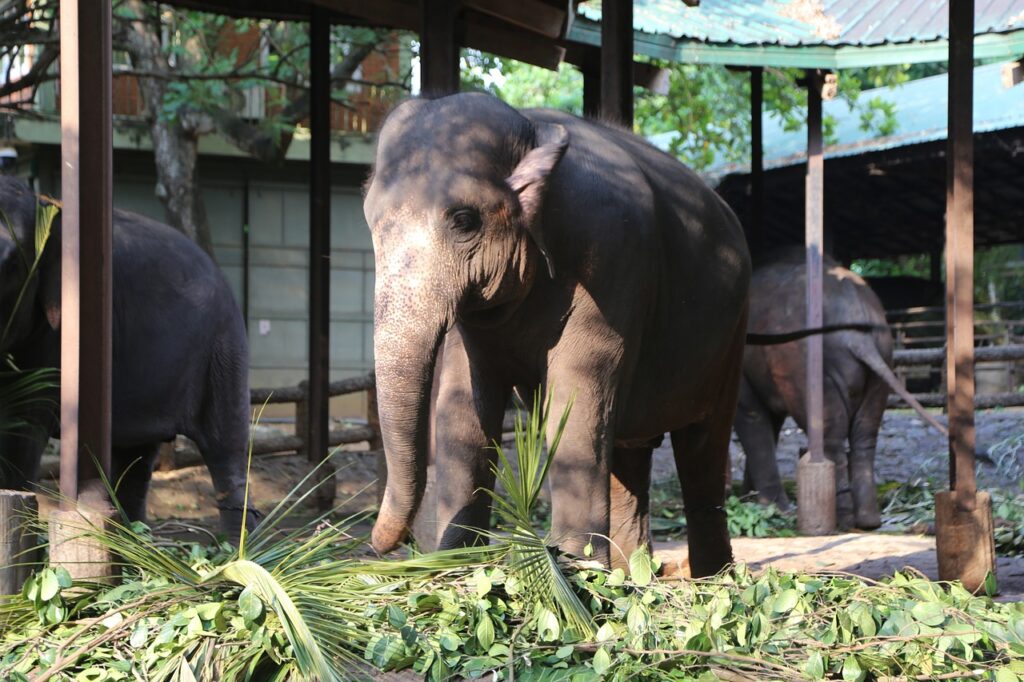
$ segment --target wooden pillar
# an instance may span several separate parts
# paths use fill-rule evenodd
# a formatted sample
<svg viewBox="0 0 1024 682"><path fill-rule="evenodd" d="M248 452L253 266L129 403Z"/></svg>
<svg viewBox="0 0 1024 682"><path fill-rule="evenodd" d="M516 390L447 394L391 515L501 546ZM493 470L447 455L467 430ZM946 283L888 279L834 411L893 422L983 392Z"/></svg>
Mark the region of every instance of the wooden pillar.
<svg viewBox="0 0 1024 682"><path fill-rule="evenodd" d="M309 462L317 466L327 454L329 425L330 279L330 211L331 195L330 136L330 12L314 4L310 18L310 55L311 89L310 124L311 134L310 155L310 186L309 351L306 449ZM318 470L317 482L324 482L318 489L316 497L322 512L333 505L334 491L327 478L333 479L333 464L327 463Z"/></svg>
<svg viewBox="0 0 1024 682"><path fill-rule="evenodd" d="M459 69L461 41L459 19L461 0L421 0L422 20L420 36L420 58L421 92L426 97L438 97L458 92L459 88Z"/></svg>
<svg viewBox="0 0 1024 682"><path fill-rule="evenodd" d="M61 0L61 117L62 191L61 382L61 508L50 516L51 563L63 565L75 578L109 576L112 556L80 535L84 524L101 527L113 513L102 478L109 479L111 438L112 290L112 124L111 85L112 56L110 0Z"/></svg>
<svg viewBox="0 0 1024 682"><path fill-rule="evenodd" d="M25 581L37 567L41 553L37 548L37 537L31 526L38 521L38 506L35 494L31 492L8 490L0 490L0 595L10 595L19 594Z"/></svg>
<svg viewBox="0 0 1024 682"><path fill-rule="evenodd" d="M601 46L600 91L601 113L605 119L632 128L633 118L633 0L605 0L602 4L601 31Z"/></svg>
<svg viewBox="0 0 1024 682"><path fill-rule="evenodd" d="M834 465L824 455L823 392L823 340L820 334L807 337L806 398L808 453L799 460L797 474L798 500L798 527L803 534L814 535L827 534L835 530L835 491ZM806 300L807 313L806 325L809 329L823 326L823 248L824 244L822 108L823 77L819 72L808 73L807 164L805 187Z"/></svg>
<svg viewBox="0 0 1024 682"><path fill-rule="evenodd" d="M600 50L589 49L583 59L581 70L583 77L583 115L587 117L598 117L601 112L601 63Z"/></svg>
<svg viewBox="0 0 1024 682"><path fill-rule="evenodd" d="M949 45L946 246L947 402L949 419L950 493L936 494L936 524L939 573L942 580L960 579L969 590L978 590L983 586L986 574L995 569L990 500L987 494L977 492L974 465L975 433L974 406L973 260L974 256L973 155L973 68L974 0L951 0L949 4Z"/></svg>
<svg viewBox="0 0 1024 682"><path fill-rule="evenodd" d="M750 70L751 86L751 181L749 247L752 254L758 254L764 250L765 242L763 219L764 197L763 152L763 67L754 67Z"/></svg>

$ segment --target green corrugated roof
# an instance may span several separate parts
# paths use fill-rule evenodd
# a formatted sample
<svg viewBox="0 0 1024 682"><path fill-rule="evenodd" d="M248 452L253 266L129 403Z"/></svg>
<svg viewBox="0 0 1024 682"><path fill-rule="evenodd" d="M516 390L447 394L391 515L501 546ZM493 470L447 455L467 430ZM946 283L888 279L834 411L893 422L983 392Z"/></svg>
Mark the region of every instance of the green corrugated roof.
<svg viewBox="0 0 1024 682"><path fill-rule="evenodd" d="M786 66L835 69L912 62L943 61L947 58L948 13L946 0L702 0L697 8L688 7L680 0L636 0L634 4L635 49L638 53L657 58L694 63L712 63L751 66ZM975 32L975 53L977 58L1016 58L1024 54L1024 0L978 0L976 7ZM568 38L593 45L600 45L600 2L583 2Z"/></svg>

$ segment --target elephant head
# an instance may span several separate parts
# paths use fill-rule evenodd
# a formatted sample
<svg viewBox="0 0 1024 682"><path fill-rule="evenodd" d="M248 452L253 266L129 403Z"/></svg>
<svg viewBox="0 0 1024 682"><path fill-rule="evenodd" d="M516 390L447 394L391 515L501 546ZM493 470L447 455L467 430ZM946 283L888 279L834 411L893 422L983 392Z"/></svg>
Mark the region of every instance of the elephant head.
<svg viewBox="0 0 1024 682"><path fill-rule="evenodd" d="M436 100L409 100L393 110L381 129L373 174L367 186L364 209L373 240L376 269L374 346L380 420L388 467L387 488L373 533L373 546L380 552L390 551L402 541L417 510L425 484L430 393L438 350L446 333L456 321L465 326L496 326L507 320L530 291L537 275L554 277L554 264L545 242L541 208L550 179L568 144L568 132L556 123L534 123L495 98L479 94L460 94Z"/></svg>
<svg viewBox="0 0 1024 682"><path fill-rule="evenodd" d="M37 201L35 194L23 181L0 175L0 355L16 347L36 330L41 315L45 314L48 324L55 330L60 324L60 262L59 223L55 223L49 240L41 244L43 252L37 253L36 227ZM37 261L34 275L30 277L33 265Z"/></svg>

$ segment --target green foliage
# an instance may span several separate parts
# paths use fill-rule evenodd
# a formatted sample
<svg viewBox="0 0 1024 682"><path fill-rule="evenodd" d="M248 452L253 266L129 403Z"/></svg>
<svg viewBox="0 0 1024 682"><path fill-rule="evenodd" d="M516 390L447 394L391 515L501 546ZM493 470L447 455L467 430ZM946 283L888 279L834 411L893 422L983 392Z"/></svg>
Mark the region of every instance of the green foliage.
<svg viewBox="0 0 1024 682"><path fill-rule="evenodd" d="M640 549L629 558L630 573L560 554L530 527L531 508L557 445L557 437L546 456L541 446L547 417L535 401L533 417L517 426L518 475L501 452L497 474L508 490L491 544L389 561L366 557L364 539L350 536L351 521L334 524L321 519L290 533L271 533L295 501L283 502L251 536L245 559L225 545L209 548L157 540L142 523L90 534L126 560L122 585L72 583L59 570L43 569L30 580L23 594L0 601L0 678L22 681L45 675L59 680L366 679L375 670L411 670L429 680L467 679L570 680L863 679L990 675L999 680L1024 680L1024 604L1000 604L971 595L955 583L945 587L910 574L898 574L882 585L843 575L753 574L742 565L711 579L667 583L655 578L659 565Z"/></svg>
<svg viewBox="0 0 1024 682"><path fill-rule="evenodd" d="M739 496L734 494L727 497L725 504L730 535L734 537L790 537L795 535L796 520L794 515L781 512L774 504L762 505L751 495ZM651 527L655 537L659 539L677 539L685 536L687 524L683 512L681 491L677 480L673 479L654 486L651 493L652 507Z"/></svg>

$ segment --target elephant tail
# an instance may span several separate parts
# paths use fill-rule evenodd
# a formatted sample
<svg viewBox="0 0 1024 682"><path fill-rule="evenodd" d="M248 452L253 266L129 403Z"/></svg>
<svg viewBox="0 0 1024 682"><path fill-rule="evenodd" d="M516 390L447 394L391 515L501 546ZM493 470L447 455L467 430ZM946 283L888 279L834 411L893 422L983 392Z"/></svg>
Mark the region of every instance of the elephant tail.
<svg viewBox="0 0 1024 682"><path fill-rule="evenodd" d="M801 329L782 333L757 333L747 332L746 337L746 344L758 346L777 345L802 339L813 335L844 331L856 331L868 333L889 329L884 325L865 323L845 323L841 324L826 325L821 327Z"/></svg>
<svg viewBox="0 0 1024 682"><path fill-rule="evenodd" d="M944 435L948 435L947 428L935 419L913 396L897 378L885 360L878 351L871 337L862 337L859 341L851 344L850 349L855 356L876 374L904 401L910 406L927 422Z"/></svg>

